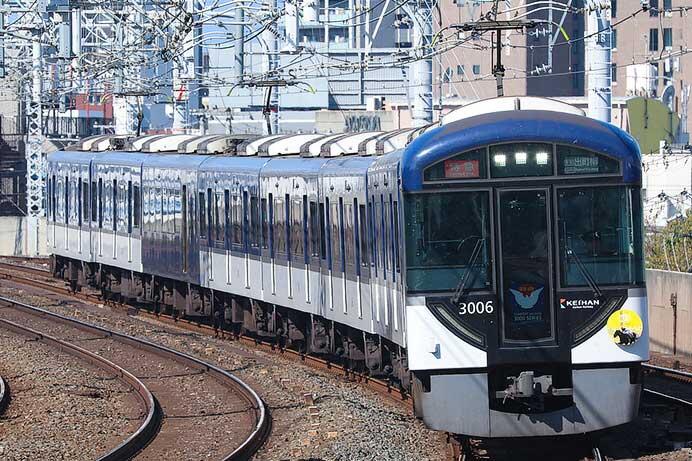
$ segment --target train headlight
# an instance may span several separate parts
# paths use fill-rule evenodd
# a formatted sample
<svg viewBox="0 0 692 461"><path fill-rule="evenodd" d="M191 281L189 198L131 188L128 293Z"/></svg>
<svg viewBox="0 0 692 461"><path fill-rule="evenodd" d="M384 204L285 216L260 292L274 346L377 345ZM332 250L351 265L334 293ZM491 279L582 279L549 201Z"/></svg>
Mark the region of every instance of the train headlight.
<svg viewBox="0 0 692 461"><path fill-rule="evenodd" d="M516 152L514 156L515 158L515 163L518 165L525 165L527 162L527 153L525 152Z"/></svg>
<svg viewBox="0 0 692 461"><path fill-rule="evenodd" d="M540 152L536 153L536 163L539 165L547 165L549 157L549 154L546 152Z"/></svg>
<svg viewBox="0 0 692 461"><path fill-rule="evenodd" d="M494 155L493 160L496 166L503 167L507 166L506 165L506 155L504 154L498 154Z"/></svg>

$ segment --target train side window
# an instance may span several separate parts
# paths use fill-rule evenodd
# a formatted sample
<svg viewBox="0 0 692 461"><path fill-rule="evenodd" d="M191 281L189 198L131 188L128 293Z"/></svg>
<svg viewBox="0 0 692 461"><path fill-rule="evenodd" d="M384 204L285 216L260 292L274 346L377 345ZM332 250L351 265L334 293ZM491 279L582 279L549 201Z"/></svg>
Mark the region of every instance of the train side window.
<svg viewBox="0 0 692 461"><path fill-rule="evenodd" d="M56 177L54 174L49 182L49 187L50 191L49 198L51 216L54 223L56 220Z"/></svg>
<svg viewBox="0 0 692 461"><path fill-rule="evenodd" d="M167 206L167 227L168 233L172 234L176 234L179 230L180 223L177 221L179 220L178 213L179 208L178 207L179 199L178 195L179 193L176 187L171 187L169 188L165 188L164 191L166 198L165 198Z"/></svg>
<svg viewBox="0 0 692 461"><path fill-rule="evenodd" d="M284 195L284 224L285 228L284 228L286 243L286 253L290 261L291 257L291 252L293 243L293 239L291 234L293 229L292 224L292 207L289 193Z"/></svg>
<svg viewBox="0 0 692 461"><path fill-rule="evenodd" d="M224 241L224 227L225 221L224 217L227 213L224 206L225 204L225 198L222 192L215 192L214 214L215 234L215 240L219 242Z"/></svg>
<svg viewBox="0 0 692 461"><path fill-rule="evenodd" d="M49 223L52 219L52 177L48 176L45 187L46 212L46 216Z"/></svg>
<svg viewBox="0 0 692 461"><path fill-rule="evenodd" d="M371 244L372 248L371 256L372 254L372 265L375 271L375 277L377 274L379 264L378 260L379 256L378 243L377 222L378 212L378 204L375 199L374 194L371 198L371 203L369 204L371 213L370 225L372 240Z"/></svg>
<svg viewBox="0 0 692 461"><path fill-rule="evenodd" d="M250 233L250 245L255 248L259 247L260 240L259 203L258 197L254 196L250 196L250 224L251 228Z"/></svg>
<svg viewBox="0 0 692 461"><path fill-rule="evenodd" d="M83 181L82 184L81 196L82 208L82 223L89 223L89 181Z"/></svg>
<svg viewBox="0 0 692 461"><path fill-rule="evenodd" d="M182 201L181 205L182 221L181 231L182 249L182 254L183 272L186 273L188 272L188 204L187 189L186 185L182 185Z"/></svg>
<svg viewBox="0 0 692 461"><path fill-rule="evenodd" d="M332 202L330 214L332 219L332 253L333 269L343 271L344 267L343 266L342 244L343 236L342 232L343 224L343 200L341 196L337 202ZM337 267L337 264L341 264L341 267Z"/></svg>
<svg viewBox="0 0 692 461"><path fill-rule="evenodd" d="M114 179L112 185L113 189L112 190L112 207L113 215L112 213L113 219L113 231L117 231L118 205L117 207L118 202L117 200L118 198L117 179Z"/></svg>
<svg viewBox="0 0 692 461"><path fill-rule="evenodd" d="M385 278L389 267L388 260L388 243L389 239L387 221L388 223L388 210L384 202L384 195L380 195L380 203L381 217L380 222L382 243L381 248L382 266Z"/></svg>
<svg viewBox="0 0 692 461"><path fill-rule="evenodd" d="M163 222L162 197L162 190L159 186L154 189L154 203L153 210L154 228L157 233L163 232Z"/></svg>
<svg viewBox="0 0 692 461"><path fill-rule="evenodd" d="M152 206L151 211L152 227L155 233L159 233L161 230L161 221L162 219L160 215L161 211L161 190L158 186L151 189L152 199ZM158 184L158 181L155 183Z"/></svg>
<svg viewBox="0 0 692 461"><path fill-rule="evenodd" d="M319 221L320 243L320 255L321 259L326 261L326 236L325 207L324 203L320 202L318 206Z"/></svg>
<svg viewBox="0 0 692 461"><path fill-rule="evenodd" d="M69 204L70 186L69 179L66 175L65 180L65 189L64 204L65 216L64 220L65 224L69 224L69 213L70 209Z"/></svg>
<svg viewBox="0 0 692 461"><path fill-rule="evenodd" d="M242 196L242 220L241 243L243 244L247 244L246 240L248 240L245 235L249 230L249 219L248 198L248 194L247 190L244 190Z"/></svg>
<svg viewBox="0 0 692 461"><path fill-rule="evenodd" d="M154 207L155 205L154 188L150 185L145 188L145 207L144 211L145 215L145 222L153 233L155 230L154 225L155 221L154 213L155 215Z"/></svg>
<svg viewBox="0 0 692 461"><path fill-rule="evenodd" d="M354 197L353 202L353 230L355 237L354 250L355 256L355 266L356 274L361 276L361 244L362 236L360 227L360 223L359 208L358 199Z"/></svg>
<svg viewBox="0 0 692 461"><path fill-rule="evenodd" d="M238 195L234 194L232 197L232 215L233 219L232 226L233 227L232 234L232 243L238 245L242 244L242 209L240 201Z"/></svg>
<svg viewBox="0 0 692 461"><path fill-rule="evenodd" d="M393 202L392 214L393 212L393 233L394 239L393 243L394 249L394 264L396 272L399 273L400 271L400 264L399 227L399 218L398 203L395 199Z"/></svg>
<svg viewBox="0 0 692 461"><path fill-rule="evenodd" d="M55 193L54 195L55 201L54 205L55 209L55 222L61 222L61 214L63 209L60 201L62 196L62 192L61 185L62 183L60 179L57 179L55 187Z"/></svg>
<svg viewBox="0 0 692 461"><path fill-rule="evenodd" d="M199 213L198 217L199 225L199 230L200 238L205 239L207 233L206 222L206 207L205 192L199 192L198 197L199 204L198 207Z"/></svg>
<svg viewBox="0 0 692 461"><path fill-rule="evenodd" d="M325 227L324 225L326 239L325 244L325 248L326 258L328 265L328 269L333 270L332 261L332 251L331 242L332 238L331 219L331 212L330 201L328 197L326 197L324 206L325 212Z"/></svg>
<svg viewBox="0 0 692 461"><path fill-rule="evenodd" d="M341 201L342 225L344 256L344 268L350 267L356 264L354 233L354 212L352 203L343 203L343 198Z"/></svg>
<svg viewBox="0 0 692 461"><path fill-rule="evenodd" d="M77 225L82 228L82 182L78 178L77 183Z"/></svg>
<svg viewBox="0 0 692 461"><path fill-rule="evenodd" d="M98 222L98 198L97 185L96 181L92 181L91 184L91 222Z"/></svg>
<svg viewBox="0 0 692 461"><path fill-rule="evenodd" d="M168 216L167 218L168 206L167 191L164 186L160 188L157 188L157 210L160 215L160 233L168 233Z"/></svg>
<svg viewBox="0 0 692 461"><path fill-rule="evenodd" d="M127 186L127 220L128 218L127 227L127 232L131 235L133 228L133 208L132 204L133 198L133 187L132 182L130 179Z"/></svg>
<svg viewBox="0 0 692 461"><path fill-rule="evenodd" d="M77 195L77 222L79 227L83 226L82 225L82 207L83 207L81 199L82 195L82 182L78 180L77 183L78 188Z"/></svg>
<svg viewBox="0 0 692 461"><path fill-rule="evenodd" d="M133 185L133 228L140 228L141 222L141 188L137 185Z"/></svg>
<svg viewBox="0 0 692 461"><path fill-rule="evenodd" d="M360 204L358 208L359 212L359 216L358 223L359 224L360 264L364 267L368 267L369 263L369 251L370 253L369 245L367 218L367 212L365 204Z"/></svg>
<svg viewBox="0 0 692 461"><path fill-rule="evenodd" d="M308 198L307 195L303 195L302 204L302 212L303 210L302 218L303 238L304 260L305 264L309 264L310 260L310 243L309 224L310 222Z"/></svg>
<svg viewBox="0 0 692 461"><path fill-rule="evenodd" d="M275 243L274 238L276 230L275 226L274 203L273 194L270 193L268 199L268 245L270 252L270 257L273 258L275 257Z"/></svg>
<svg viewBox="0 0 692 461"><path fill-rule="evenodd" d="M205 217L206 221L207 231L205 236L209 242L210 246L211 246L212 233L214 229L213 214L213 197L211 188L207 188L207 212Z"/></svg>
<svg viewBox="0 0 692 461"><path fill-rule="evenodd" d="M272 235L272 239L274 243L273 246L276 253L286 254L287 250L286 233L286 217L287 213L285 207L284 198L280 196L274 196L274 205L272 211L274 225L273 226L274 230Z"/></svg>
<svg viewBox="0 0 692 461"><path fill-rule="evenodd" d="M127 201L128 197L127 192L127 184L123 181L119 182L118 200L118 217L119 221L116 228L122 231L126 230L127 226L128 214L128 205Z"/></svg>
<svg viewBox="0 0 692 461"><path fill-rule="evenodd" d="M319 239L320 235L319 230L319 225L320 219L317 202L313 201L309 201L308 217L309 227L308 231L309 233L310 250L305 252L311 257L320 258L320 246ZM309 262L309 257L305 260ZM304 199L308 199L306 195Z"/></svg>
<svg viewBox="0 0 692 461"><path fill-rule="evenodd" d="M230 193L230 189L224 189L224 204L226 212L223 214L225 224L224 239L227 245L227 248L230 242L231 222L231 216L230 209L231 211Z"/></svg>
<svg viewBox="0 0 692 461"><path fill-rule="evenodd" d="M103 228L103 208L104 204L103 202L104 198L103 189L103 182L102 178L99 178L98 183L98 222L99 228Z"/></svg>
<svg viewBox="0 0 692 461"><path fill-rule="evenodd" d="M291 255L298 262L300 256L305 254L303 253L304 241L304 224L303 213L304 213L303 198L297 197L292 200L291 205L290 218L291 216L291 227L290 231L291 239Z"/></svg>
<svg viewBox="0 0 692 461"><path fill-rule="evenodd" d="M266 250L269 246L269 237L268 214L268 210L267 199L263 198L260 200L261 210L261 216L262 226L261 224L262 232L262 248Z"/></svg>
<svg viewBox="0 0 692 461"><path fill-rule="evenodd" d="M274 223L275 223L273 236L275 240L274 248L277 253L283 254L287 254L286 229L286 217L287 213L284 198L280 196L274 196L274 207L273 211Z"/></svg>

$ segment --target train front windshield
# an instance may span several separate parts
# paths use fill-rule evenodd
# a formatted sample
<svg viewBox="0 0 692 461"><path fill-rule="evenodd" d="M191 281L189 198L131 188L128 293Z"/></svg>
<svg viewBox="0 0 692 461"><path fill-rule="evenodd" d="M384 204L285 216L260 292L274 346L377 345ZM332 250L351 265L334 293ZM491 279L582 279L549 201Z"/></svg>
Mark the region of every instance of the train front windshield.
<svg viewBox="0 0 692 461"><path fill-rule="evenodd" d="M639 186L618 184L619 165L604 156L567 147L532 144L518 144L513 146L490 146L484 155L482 149L459 155L431 167L425 173L425 178L437 186L426 191L408 194L405 199L406 231L407 292L459 301L489 294L500 303L503 314L502 342L508 345L526 342L556 342L555 307L564 290L591 292L642 285L644 279L642 248L642 213ZM468 182L455 180L453 186L446 190L445 177L454 169L464 168L480 177ZM586 181L579 180L580 175L589 177Z"/></svg>

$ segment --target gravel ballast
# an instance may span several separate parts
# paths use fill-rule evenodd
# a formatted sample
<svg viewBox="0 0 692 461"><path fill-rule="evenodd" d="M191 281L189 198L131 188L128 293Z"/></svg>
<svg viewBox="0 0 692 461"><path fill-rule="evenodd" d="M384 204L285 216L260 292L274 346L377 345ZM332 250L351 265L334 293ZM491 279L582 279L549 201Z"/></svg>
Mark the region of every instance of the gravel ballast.
<svg viewBox="0 0 692 461"><path fill-rule="evenodd" d="M138 402L126 385L101 371L51 347L0 327L0 349L2 356L0 363L0 373L7 381L11 389L11 402L4 414L0 417L0 460L93 460L111 450L138 428L142 414Z"/></svg>
<svg viewBox="0 0 692 461"><path fill-rule="evenodd" d="M176 328L153 320L128 316L118 311L65 299L58 295L30 295L23 289L7 287L0 289L0 293L63 314L68 315L132 335L145 338L221 366L245 381L258 391L269 407L273 418L272 437L254 459L271 461L310 459L334 460L431 461L448 459L446 435L429 429L411 415L407 408L366 388L329 373L264 352L236 342L222 340Z"/></svg>

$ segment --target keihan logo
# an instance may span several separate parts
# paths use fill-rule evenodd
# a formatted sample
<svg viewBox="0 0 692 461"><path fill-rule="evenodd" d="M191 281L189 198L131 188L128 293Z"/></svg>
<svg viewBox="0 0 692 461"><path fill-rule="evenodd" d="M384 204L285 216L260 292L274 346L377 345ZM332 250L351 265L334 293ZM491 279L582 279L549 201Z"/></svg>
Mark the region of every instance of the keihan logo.
<svg viewBox="0 0 692 461"><path fill-rule="evenodd" d="M564 298L560 298L560 307L563 309L569 308L578 309L591 309L600 305L600 300L596 299L580 299L568 300Z"/></svg>
<svg viewBox="0 0 692 461"><path fill-rule="evenodd" d="M538 288L532 285L521 285L518 290L510 288L510 291L513 295L518 305L523 309L530 309L534 307L538 301L541 293L544 289L544 287Z"/></svg>

